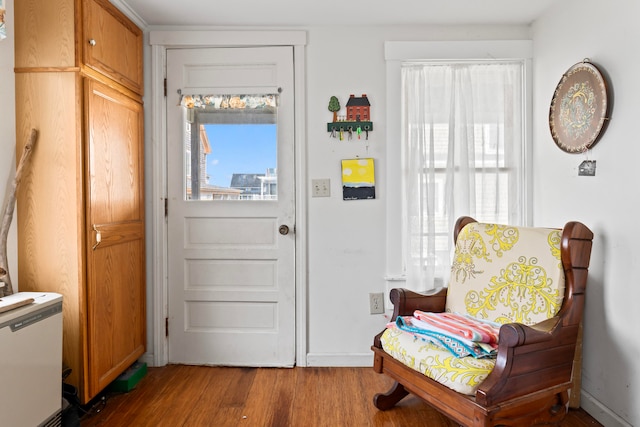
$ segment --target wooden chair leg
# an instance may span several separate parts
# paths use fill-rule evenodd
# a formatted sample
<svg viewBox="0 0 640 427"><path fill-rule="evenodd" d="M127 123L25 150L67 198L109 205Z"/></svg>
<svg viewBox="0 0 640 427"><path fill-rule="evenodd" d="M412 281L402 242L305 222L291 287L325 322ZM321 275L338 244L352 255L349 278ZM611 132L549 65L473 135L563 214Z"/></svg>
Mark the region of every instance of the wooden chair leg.
<svg viewBox="0 0 640 427"><path fill-rule="evenodd" d="M409 394L402 384L395 382L391 389L386 393L379 393L374 396L374 404L378 409L383 411L391 408L402 399Z"/></svg>
<svg viewBox="0 0 640 427"><path fill-rule="evenodd" d="M569 407L576 409L580 407L581 397L581 379L582 355L583 333L582 321L579 326L578 334L575 353L572 372L572 386L569 392Z"/></svg>

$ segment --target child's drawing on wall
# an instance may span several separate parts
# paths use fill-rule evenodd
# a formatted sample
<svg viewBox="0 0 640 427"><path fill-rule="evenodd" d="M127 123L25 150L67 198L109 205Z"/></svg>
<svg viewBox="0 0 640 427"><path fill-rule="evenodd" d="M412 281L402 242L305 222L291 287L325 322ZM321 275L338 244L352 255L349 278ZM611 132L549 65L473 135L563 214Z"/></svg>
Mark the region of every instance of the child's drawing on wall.
<svg viewBox="0 0 640 427"><path fill-rule="evenodd" d="M5 13L5 0L0 0L0 40L2 40L6 38L6 34Z"/></svg>
<svg viewBox="0 0 640 427"><path fill-rule="evenodd" d="M374 159L370 158L359 158L355 159L348 159L342 160L343 200L352 200L375 199Z"/></svg>

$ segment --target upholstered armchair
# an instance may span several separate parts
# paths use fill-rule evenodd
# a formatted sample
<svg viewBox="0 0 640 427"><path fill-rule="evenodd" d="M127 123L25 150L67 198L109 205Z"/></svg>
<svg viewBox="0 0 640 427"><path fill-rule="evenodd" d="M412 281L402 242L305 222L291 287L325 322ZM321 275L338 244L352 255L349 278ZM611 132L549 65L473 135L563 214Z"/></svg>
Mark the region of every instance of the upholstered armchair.
<svg viewBox="0 0 640 427"><path fill-rule="evenodd" d="M580 222L569 222L561 229L520 227L479 223L467 216L457 220L454 231L455 250L448 287L426 295L403 289L392 289L390 297L394 305L393 317L388 327L374 338L374 370L395 379L395 385L386 393L374 396L374 405L381 410L390 409L410 392L463 426L528 426L558 423L567 414L574 358L582 317L593 233ZM450 340L436 328L426 332L418 326L423 316L436 317L434 313L452 313L461 319L493 326L497 339L489 345L467 340Z"/></svg>

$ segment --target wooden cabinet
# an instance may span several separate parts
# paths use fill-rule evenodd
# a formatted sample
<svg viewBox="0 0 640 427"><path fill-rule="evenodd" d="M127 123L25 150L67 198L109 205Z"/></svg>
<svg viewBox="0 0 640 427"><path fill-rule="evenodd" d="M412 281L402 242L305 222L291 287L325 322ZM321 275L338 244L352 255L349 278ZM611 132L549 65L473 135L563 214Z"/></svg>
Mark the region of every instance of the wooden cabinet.
<svg viewBox="0 0 640 427"><path fill-rule="evenodd" d="M83 0L83 18L84 25L82 31L83 35L80 43L82 47L83 63L89 68L110 77L110 78L137 93L142 94L142 43L140 30L127 20L114 7L105 7L105 3L94 0Z"/></svg>
<svg viewBox="0 0 640 427"><path fill-rule="evenodd" d="M15 2L17 159L33 127L38 130L38 139L18 192L18 287L20 291L51 291L63 294L63 361L73 371L67 381L78 386L82 402L87 403L145 352L145 291L143 109L142 104L142 32L106 0L22 0Z"/></svg>

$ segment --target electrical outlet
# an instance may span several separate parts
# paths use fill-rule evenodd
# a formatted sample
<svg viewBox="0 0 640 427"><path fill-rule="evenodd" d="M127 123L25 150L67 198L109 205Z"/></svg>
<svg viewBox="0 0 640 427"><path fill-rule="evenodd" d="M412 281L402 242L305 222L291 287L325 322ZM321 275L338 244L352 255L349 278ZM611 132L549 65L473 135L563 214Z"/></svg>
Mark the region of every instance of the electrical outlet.
<svg viewBox="0 0 640 427"><path fill-rule="evenodd" d="M312 197L330 197L330 179L312 179Z"/></svg>
<svg viewBox="0 0 640 427"><path fill-rule="evenodd" d="M369 296L370 314L384 314L384 300L383 293L370 293Z"/></svg>

